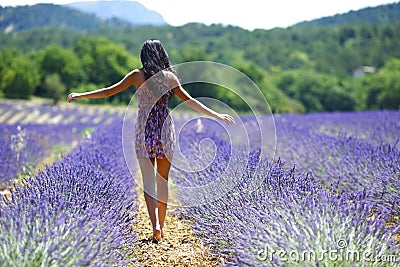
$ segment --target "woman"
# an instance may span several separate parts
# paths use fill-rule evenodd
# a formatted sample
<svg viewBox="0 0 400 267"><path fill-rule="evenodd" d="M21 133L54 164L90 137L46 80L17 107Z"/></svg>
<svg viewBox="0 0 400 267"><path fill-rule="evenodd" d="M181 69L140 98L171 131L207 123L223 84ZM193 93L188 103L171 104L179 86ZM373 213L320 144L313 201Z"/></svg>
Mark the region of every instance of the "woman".
<svg viewBox="0 0 400 267"><path fill-rule="evenodd" d="M168 179L174 147L175 133L168 109L168 99L174 94L194 110L232 125L235 121L230 115L217 113L190 96L182 87L172 67L167 53L160 41L155 39L150 39L143 44L140 55L143 68L131 71L120 81L108 87L84 93L71 93L68 97L68 102L81 98L102 98L114 95L134 85L137 89L137 96L139 108L135 132L135 148L142 175L146 205L153 228L153 242L160 242L164 237L163 228L166 214L168 195ZM155 163L157 171L155 175ZM157 194L155 189L157 184Z"/></svg>

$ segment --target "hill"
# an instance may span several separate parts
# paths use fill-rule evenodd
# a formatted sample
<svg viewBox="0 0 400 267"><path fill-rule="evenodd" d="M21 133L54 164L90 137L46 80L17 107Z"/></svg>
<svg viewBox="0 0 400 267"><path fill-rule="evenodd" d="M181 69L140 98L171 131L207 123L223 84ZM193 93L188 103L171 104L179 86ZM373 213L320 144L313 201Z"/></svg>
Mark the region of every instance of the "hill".
<svg viewBox="0 0 400 267"><path fill-rule="evenodd" d="M147 25L120 27L122 25L101 24L85 31L73 31L68 24L50 27L55 16L35 10L20 19L30 28L10 34L10 30L0 30L0 96L15 97L11 81L17 81L22 84L17 74L23 70L36 70L37 80L30 81L34 74L27 77L26 82L32 84L29 91L44 97L44 88L50 84L63 85L69 90L95 88L117 80L131 68L140 66L137 55L143 42L149 38L158 38L164 43L173 64L192 61L211 61L223 63L234 67L248 75L259 87L268 98L274 111L287 112L347 110L374 108L398 108L400 104L400 94L396 92L397 82L400 53L400 25L399 16L393 16L393 10L397 10L399 4L368 9L369 17L379 17L373 12L384 12L379 16L388 18L386 23L364 23L360 14L360 22L346 22L334 24L329 26L316 23L297 25L286 28L277 28L270 30L259 29L251 31L238 27L215 24L209 26L199 23L192 23L177 27L166 25ZM188 89L192 94L219 98L215 94L220 92L219 88L193 87ZM352 76L355 70L363 70L364 65L377 72L359 80ZM89 15L64 7L59 7L65 12L77 12L81 16L88 16L93 20L102 21L93 15ZM234 96L227 95L229 103L242 107ZM47 27L35 27L44 17L48 20ZM114 101L124 101L130 97L126 95ZM86 24L77 29L87 29L90 24ZM14 13L14 21L19 22L17 13ZM0 14L3 23L7 15ZM28 18L33 19L31 25Z"/></svg>
<svg viewBox="0 0 400 267"><path fill-rule="evenodd" d="M363 24L384 25L388 25L394 22L400 22L400 2L391 4L382 5L375 7L370 7L362 9L355 11L351 11L343 14L339 14L309 21L307 21L296 24L296 26L305 25L333 26L352 23Z"/></svg>
<svg viewBox="0 0 400 267"><path fill-rule="evenodd" d="M84 2L77 2L65 5L68 7L76 9L80 11L96 15L98 17L104 19L109 19L116 18L121 19L130 23L133 25L162 25L166 23L160 14L154 11L149 10L141 4L135 1L86 1Z"/></svg>
<svg viewBox="0 0 400 267"><path fill-rule="evenodd" d="M61 27L73 30L89 30L96 29L107 26L118 27L128 26L128 23L118 19L108 20L105 21L92 15L81 12L70 8L52 4L39 4L31 6L0 7L0 28L6 32L16 32L34 28L47 27Z"/></svg>
<svg viewBox="0 0 400 267"><path fill-rule="evenodd" d="M0 7L0 30L7 32L15 32L37 28L49 27L64 28L76 31L82 31L98 29L106 27L117 28L122 28L134 25L162 25L167 24L158 13L149 10L139 3L131 1L98 1L96 2L78 2L63 6L51 4L38 4L30 6L4 7Z"/></svg>
<svg viewBox="0 0 400 267"><path fill-rule="evenodd" d="M5 7L0 7L0 29L4 30L8 32L25 30L40 27L62 27L74 30L87 30L98 29L104 27L112 27L123 28L130 25L154 25L158 26L166 24L161 15L154 11L149 10L139 3L135 1L118 1L85 1L68 4L63 6L50 4L40 4L29 6ZM305 26L336 26L346 24L364 24L385 26L395 22L400 22L400 2L396 3L366 8L357 11L353 11L343 14L339 14L310 21L301 22L290 27Z"/></svg>

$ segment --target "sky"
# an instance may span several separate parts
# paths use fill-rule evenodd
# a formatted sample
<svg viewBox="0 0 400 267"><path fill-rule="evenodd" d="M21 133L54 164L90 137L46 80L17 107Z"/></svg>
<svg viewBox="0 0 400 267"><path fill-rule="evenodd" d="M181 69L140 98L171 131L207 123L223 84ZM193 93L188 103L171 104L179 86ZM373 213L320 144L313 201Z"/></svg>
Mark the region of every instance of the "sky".
<svg viewBox="0 0 400 267"><path fill-rule="evenodd" d="M299 22L342 13L367 7L399 2L395 0L287 0L221 0L176 0L172 1L168 0L136 0L147 8L156 11L161 14L167 23L174 26L179 26L191 22L199 22L209 25L213 23L238 26L249 30L253 30L257 28L264 29L270 29L276 27L287 27ZM32 5L38 3L43 3L64 4L78 1L72 0L0 0L0 6Z"/></svg>

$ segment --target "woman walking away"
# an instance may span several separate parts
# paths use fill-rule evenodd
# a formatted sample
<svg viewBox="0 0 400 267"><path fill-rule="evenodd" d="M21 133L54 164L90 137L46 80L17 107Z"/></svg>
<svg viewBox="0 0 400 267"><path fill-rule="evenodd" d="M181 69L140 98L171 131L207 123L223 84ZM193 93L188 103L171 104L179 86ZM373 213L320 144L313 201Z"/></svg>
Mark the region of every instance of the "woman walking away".
<svg viewBox="0 0 400 267"><path fill-rule="evenodd" d="M170 62L168 55L161 42L155 39L149 39L143 44L140 55L143 68L132 70L122 80L108 87L84 93L72 93L68 95L68 102L81 98L105 98L116 94L134 85L136 89L138 104L138 113L135 131L135 148L142 175L145 201L153 229L153 242L160 242L164 236L163 228L166 215L168 195L168 177L174 150L175 132L168 108L168 101L171 96L175 95L191 108L196 111L229 124L234 124L234 119L230 115L217 113L190 96L182 87Z"/></svg>

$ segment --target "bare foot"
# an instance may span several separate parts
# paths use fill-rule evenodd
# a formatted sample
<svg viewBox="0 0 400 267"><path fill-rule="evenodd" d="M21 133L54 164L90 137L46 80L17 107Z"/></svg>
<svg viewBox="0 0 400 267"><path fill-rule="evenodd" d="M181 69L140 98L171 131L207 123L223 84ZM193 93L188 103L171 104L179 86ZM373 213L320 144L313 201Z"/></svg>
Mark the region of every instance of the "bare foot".
<svg viewBox="0 0 400 267"><path fill-rule="evenodd" d="M154 229L152 241L155 243L161 242L162 238L161 230L156 229L155 231Z"/></svg>
<svg viewBox="0 0 400 267"><path fill-rule="evenodd" d="M162 228L161 229L161 238L164 239L164 232Z"/></svg>

